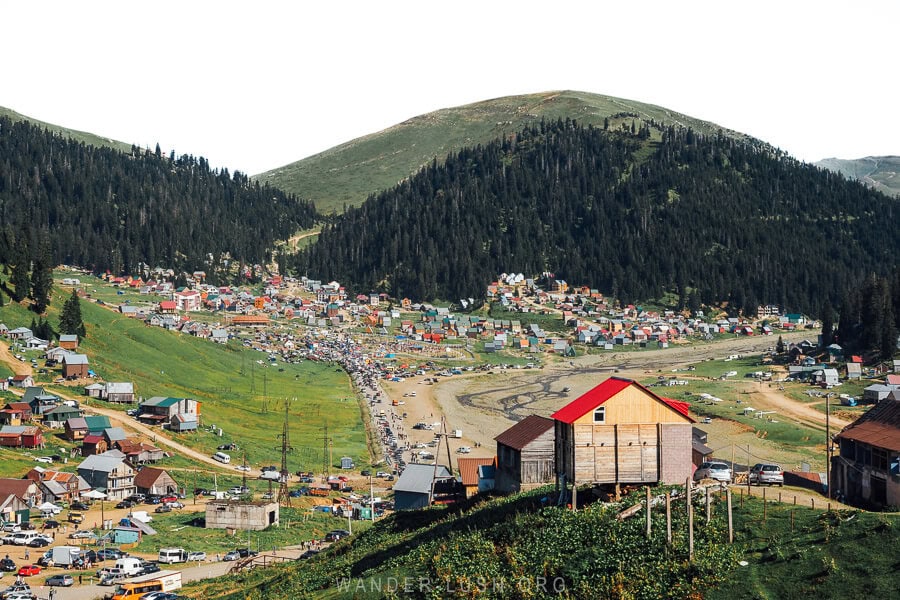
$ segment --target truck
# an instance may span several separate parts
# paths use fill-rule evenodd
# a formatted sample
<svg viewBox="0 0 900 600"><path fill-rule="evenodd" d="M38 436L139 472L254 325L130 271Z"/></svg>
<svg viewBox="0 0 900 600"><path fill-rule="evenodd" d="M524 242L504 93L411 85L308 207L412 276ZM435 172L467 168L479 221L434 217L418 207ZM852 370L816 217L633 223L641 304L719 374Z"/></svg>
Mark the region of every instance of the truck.
<svg viewBox="0 0 900 600"><path fill-rule="evenodd" d="M321 488L310 488L309 493L312 496L318 496L327 497L330 490Z"/></svg>
<svg viewBox="0 0 900 600"><path fill-rule="evenodd" d="M181 572L164 570L156 573L135 577L120 583L112 595L107 596L107 600L136 600L151 592L172 592L182 587Z"/></svg>
<svg viewBox="0 0 900 600"><path fill-rule="evenodd" d="M67 568L72 566L81 556L81 548L74 546L57 546L49 549L45 555L48 563L52 560L52 566Z"/></svg>

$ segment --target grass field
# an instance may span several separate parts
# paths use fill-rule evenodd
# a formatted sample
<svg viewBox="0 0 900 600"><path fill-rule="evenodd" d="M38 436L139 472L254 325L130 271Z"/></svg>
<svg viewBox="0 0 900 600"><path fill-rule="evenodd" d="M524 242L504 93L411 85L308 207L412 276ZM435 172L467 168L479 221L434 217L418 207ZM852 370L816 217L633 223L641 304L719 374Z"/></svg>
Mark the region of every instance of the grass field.
<svg viewBox="0 0 900 600"><path fill-rule="evenodd" d="M327 459L338 464L342 456L351 456L357 464L368 464L369 457L360 407L347 375L333 364L305 361L297 364L271 363L263 353L232 344L224 346L190 336L166 331L123 316L89 301L81 301L81 308L88 335L78 349L88 355L91 367L103 380L133 382L136 394L144 398L155 396L192 397L202 403L202 427L196 433L173 435L179 441L200 451L212 453L219 444L234 441L242 449L234 459L238 464L244 453L250 465L278 463L286 402L288 406L290 451L288 461L290 470L321 470L323 463L323 430L328 425L331 444ZM95 403L110 408L126 408L83 398L83 388L51 384L59 372L51 370L47 375L37 375L37 383L51 391L78 398L88 405ZM0 320L11 328L30 325L32 314L21 306L8 302L0 311ZM48 318L54 327L58 322L58 309L69 293L57 291ZM220 427L224 435L217 436Z"/></svg>

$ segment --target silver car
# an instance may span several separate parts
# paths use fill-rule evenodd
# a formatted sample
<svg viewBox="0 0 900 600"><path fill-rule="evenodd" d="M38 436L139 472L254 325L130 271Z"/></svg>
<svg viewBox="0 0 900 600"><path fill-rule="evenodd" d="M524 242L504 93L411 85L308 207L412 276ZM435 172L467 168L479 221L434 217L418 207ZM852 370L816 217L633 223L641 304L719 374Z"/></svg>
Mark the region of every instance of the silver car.
<svg viewBox="0 0 900 600"><path fill-rule="evenodd" d="M727 464L723 462L703 462L695 472L693 477L695 482L704 479L712 479L727 483L731 483L733 477L731 467Z"/></svg>
<svg viewBox="0 0 900 600"><path fill-rule="evenodd" d="M780 486L784 486L784 472L781 466L776 464L768 464L758 463L751 468L749 475L749 483L758 485L765 484L771 485L776 484Z"/></svg>

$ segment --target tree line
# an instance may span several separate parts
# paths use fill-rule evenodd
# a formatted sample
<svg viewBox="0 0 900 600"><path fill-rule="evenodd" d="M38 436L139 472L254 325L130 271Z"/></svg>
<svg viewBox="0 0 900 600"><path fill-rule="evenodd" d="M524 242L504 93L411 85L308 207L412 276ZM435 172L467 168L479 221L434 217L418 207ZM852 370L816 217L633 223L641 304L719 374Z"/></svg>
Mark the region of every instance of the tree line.
<svg viewBox="0 0 900 600"><path fill-rule="evenodd" d="M16 266L28 273L47 264L71 264L118 274L139 272L139 265L164 266L186 271L211 270L224 265L263 264L272 259L274 243L314 224L317 218L313 204L252 180L240 172L212 169L203 157L162 155L157 145L155 152L133 147L131 153L85 145L43 129L27 121L15 122L0 116L0 263Z"/></svg>
<svg viewBox="0 0 900 600"><path fill-rule="evenodd" d="M442 163L434 161L415 176L351 209L324 228L317 242L299 255L293 267L298 274L337 279L357 292L383 291L397 298L453 300L479 296L499 272L552 273L575 284L588 285L624 301L644 301L673 291L683 304L726 305L732 313L754 313L758 304L778 304L791 310L819 314L826 301L836 305L870 273L884 275L897 261L899 247L897 202L841 176L798 161L767 145L654 124L658 141L651 140L645 126L612 131L561 121L536 123L507 138L457 152Z"/></svg>

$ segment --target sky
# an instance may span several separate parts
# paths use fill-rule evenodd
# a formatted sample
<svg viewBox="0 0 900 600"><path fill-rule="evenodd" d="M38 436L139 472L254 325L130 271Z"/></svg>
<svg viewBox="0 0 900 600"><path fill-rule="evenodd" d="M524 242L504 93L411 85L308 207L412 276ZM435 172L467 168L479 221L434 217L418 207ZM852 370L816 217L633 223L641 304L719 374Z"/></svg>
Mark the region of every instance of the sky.
<svg viewBox="0 0 900 600"><path fill-rule="evenodd" d="M554 90L574 90L609 95L654 104L757 137L804 161L900 154L900 122L894 90L900 2L857 0L704 1L468 1L242 1L156 0L152 2L3 0L0 6L0 105L39 120L142 146L207 158L211 165L256 175L431 111L497 97Z"/></svg>

